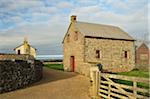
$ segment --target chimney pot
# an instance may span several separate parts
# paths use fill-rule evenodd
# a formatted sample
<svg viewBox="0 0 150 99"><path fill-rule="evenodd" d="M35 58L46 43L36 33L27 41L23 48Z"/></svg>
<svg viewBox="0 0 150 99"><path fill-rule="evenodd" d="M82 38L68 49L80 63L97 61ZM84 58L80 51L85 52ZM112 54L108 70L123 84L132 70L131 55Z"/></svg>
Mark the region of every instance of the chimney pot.
<svg viewBox="0 0 150 99"><path fill-rule="evenodd" d="M76 22L76 15L72 15L71 18L71 22Z"/></svg>

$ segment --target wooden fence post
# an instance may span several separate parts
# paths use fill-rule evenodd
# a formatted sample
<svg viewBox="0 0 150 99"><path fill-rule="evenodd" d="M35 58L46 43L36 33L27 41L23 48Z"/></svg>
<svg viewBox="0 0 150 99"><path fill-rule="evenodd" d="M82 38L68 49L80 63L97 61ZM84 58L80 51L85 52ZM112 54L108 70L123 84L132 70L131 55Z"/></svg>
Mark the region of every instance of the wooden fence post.
<svg viewBox="0 0 150 99"><path fill-rule="evenodd" d="M138 98L137 97L137 82L133 81L133 87L134 91L133 89L134 96L134 99Z"/></svg>
<svg viewBox="0 0 150 99"><path fill-rule="evenodd" d="M99 71L96 71L96 83L95 88L96 86L95 92L96 90L96 97L98 95L99 91Z"/></svg>
<svg viewBox="0 0 150 99"><path fill-rule="evenodd" d="M90 71L91 83L91 88L90 92L92 99L97 99L98 94L99 90L98 85L99 87L99 72L97 67L93 67L93 69L92 67Z"/></svg>
<svg viewBox="0 0 150 99"><path fill-rule="evenodd" d="M100 90L101 82L101 71L99 71L98 77L99 75L98 79L99 77L98 83L98 92L101 92L99 90ZM99 97L99 93L98 94Z"/></svg>
<svg viewBox="0 0 150 99"><path fill-rule="evenodd" d="M108 99L110 99L111 89L111 83L109 83L108 86Z"/></svg>

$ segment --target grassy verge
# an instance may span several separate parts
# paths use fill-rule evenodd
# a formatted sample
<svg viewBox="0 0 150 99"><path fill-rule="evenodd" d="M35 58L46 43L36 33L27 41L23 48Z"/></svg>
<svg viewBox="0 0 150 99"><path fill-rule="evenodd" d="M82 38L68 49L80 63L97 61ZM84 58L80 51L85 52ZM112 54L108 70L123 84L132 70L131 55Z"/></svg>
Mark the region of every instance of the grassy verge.
<svg viewBox="0 0 150 99"><path fill-rule="evenodd" d="M148 71L136 70L131 70L133 71L119 73L117 74L122 75L131 76L140 77L149 78L149 72Z"/></svg>
<svg viewBox="0 0 150 99"><path fill-rule="evenodd" d="M64 69L63 68L63 64L45 64L44 66L52 69L61 70L63 71Z"/></svg>
<svg viewBox="0 0 150 99"><path fill-rule="evenodd" d="M136 77L149 78L149 72L147 71L148 72L144 71L138 70L132 70L134 71L126 72L118 73L118 75L119 75L131 76ZM130 81L122 80L113 79L114 82L127 85L131 86L134 84ZM145 83L141 83L140 80L137 84L138 87L142 88L149 89L149 84ZM149 96L149 94L147 93L138 92L139 94ZM128 91L130 91L129 89Z"/></svg>
<svg viewBox="0 0 150 99"><path fill-rule="evenodd" d="M117 73L120 75L131 76L136 77L149 78L149 72L138 70L133 70L129 72L127 72ZM123 84L130 85L131 87L133 83L131 81L119 80L116 82ZM137 85L139 87L149 89L149 84L138 82Z"/></svg>

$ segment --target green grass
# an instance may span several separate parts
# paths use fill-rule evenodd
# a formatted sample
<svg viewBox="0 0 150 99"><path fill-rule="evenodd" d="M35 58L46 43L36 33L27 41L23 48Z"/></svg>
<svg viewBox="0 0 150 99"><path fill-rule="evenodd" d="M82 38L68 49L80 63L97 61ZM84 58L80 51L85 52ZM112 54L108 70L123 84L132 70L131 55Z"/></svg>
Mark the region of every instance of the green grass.
<svg viewBox="0 0 150 99"><path fill-rule="evenodd" d="M148 71L136 70L131 70L133 71L119 73L117 74L122 75L131 76L140 77L149 78L149 72Z"/></svg>
<svg viewBox="0 0 150 99"><path fill-rule="evenodd" d="M120 75L131 76L136 77L149 78L149 72L148 71L146 72L147 71L137 70L133 70L128 72L117 73ZM130 85L131 87L133 83L131 81L119 80L116 82L123 84ZM149 84L138 82L137 85L139 87L149 89Z"/></svg>
<svg viewBox="0 0 150 99"><path fill-rule="evenodd" d="M52 69L61 70L63 71L64 69L63 68L63 64L45 64L44 66Z"/></svg>
<svg viewBox="0 0 150 99"><path fill-rule="evenodd" d="M120 75L131 76L136 77L149 78L149 72L147 71L137 70L133 70L129 72L125 72L119 73L117 74ZM134 84L130 81L122 80L113 79L114 82L127 85L131 86ZM149 84L145 83L141 83L140 80L137 84L138 87L142 88L149 89ZM143 95L149 96L149 94L147 93L137 92ZM129 91L130 91L130 90L129 89Z"/></svg>

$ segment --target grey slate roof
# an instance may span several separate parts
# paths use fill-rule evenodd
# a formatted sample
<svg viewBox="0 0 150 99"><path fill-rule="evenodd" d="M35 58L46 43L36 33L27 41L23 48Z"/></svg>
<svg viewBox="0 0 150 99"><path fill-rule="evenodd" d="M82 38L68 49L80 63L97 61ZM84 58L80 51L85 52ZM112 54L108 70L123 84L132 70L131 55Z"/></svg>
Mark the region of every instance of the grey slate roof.
<svg viewBox="0 0 150 99"><path fill-rule="evenodd" d="M83 34L84 34L84 36L99 37L108 38L119 39L130 40L134 40L130 35L118 27L109 25L96 24L92 23L82 22L77 21L75 24L77 29Z"/></svg>

